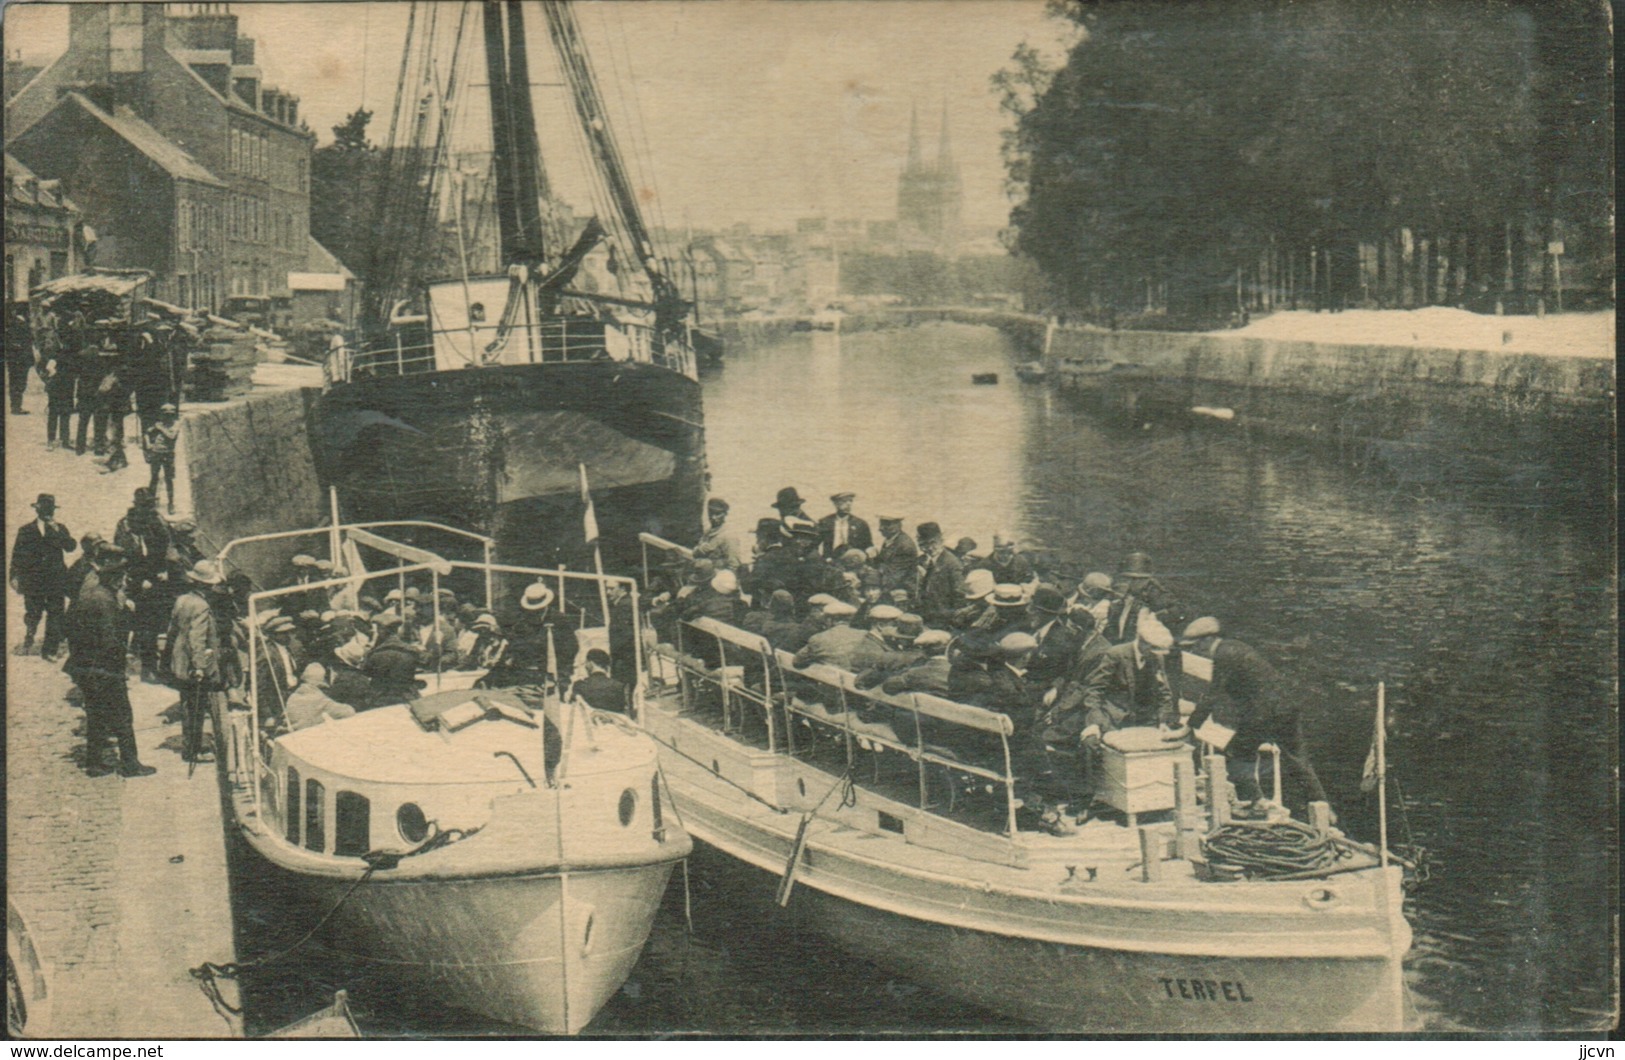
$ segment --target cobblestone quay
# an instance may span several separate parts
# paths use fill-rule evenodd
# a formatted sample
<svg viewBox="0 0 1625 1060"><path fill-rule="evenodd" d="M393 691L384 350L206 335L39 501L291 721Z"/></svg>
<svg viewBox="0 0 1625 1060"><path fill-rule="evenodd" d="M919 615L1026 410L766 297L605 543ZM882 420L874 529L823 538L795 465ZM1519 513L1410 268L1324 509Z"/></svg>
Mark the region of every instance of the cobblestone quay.
<svg viewBox="0 0 1625 1060"><path fill-rule="evenodd" d="M234 950L220 801L213 769L200 769L189 779L179 753L179 724L165 719L178 697L172 689L131 678L130 692L141 759L159 770L155 776L125 780L115 773L93 779L83 772L83 716L72 684L57 663L9 654L22 637L23 600L8 588L6 659L7 898L22 913L49 982L49 999L44 1013L30 1013L29 1036L60 1038L211 1038L237 1036L239 1026L214 1009L188 973L191 966L233 960ZM6 416L6 558L18 527L34 516L30 504L41 491L56 494L59 519L77 537L94 530L110 538L136 487L146 484L148 471L131 438L129 467L109 474L88 454L45 450L43 397L35 386L26 396L27 417Z"/></svg>

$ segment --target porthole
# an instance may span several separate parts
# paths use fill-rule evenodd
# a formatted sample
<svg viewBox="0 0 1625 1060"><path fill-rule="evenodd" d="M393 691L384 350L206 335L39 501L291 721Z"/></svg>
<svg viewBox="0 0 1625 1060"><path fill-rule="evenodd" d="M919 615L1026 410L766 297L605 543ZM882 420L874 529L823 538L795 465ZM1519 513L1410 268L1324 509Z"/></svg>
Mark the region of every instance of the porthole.
<svg viewBox="0 0 1625 1060"><path fill-rule="evenodd" d="M428 837L429 823L420 807L414 803L405 803L398 809L396 817L398 831L404 840L415 845L422 842Z"/></svg>
<svg viewBox="0 0 1625 1060"><path fill-rule="evenodd" d="M634 790L627 788L621 795L618 806L618 815L620 823L624 827L630 825L636 809L637 796Z"/></svg>

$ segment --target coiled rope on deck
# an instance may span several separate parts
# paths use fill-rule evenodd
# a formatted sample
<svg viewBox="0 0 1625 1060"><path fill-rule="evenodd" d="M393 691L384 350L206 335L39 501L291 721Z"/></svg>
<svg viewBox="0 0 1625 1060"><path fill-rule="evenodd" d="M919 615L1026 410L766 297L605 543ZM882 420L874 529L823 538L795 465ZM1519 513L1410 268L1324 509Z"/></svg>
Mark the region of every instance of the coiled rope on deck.
<svg viewBox="0 0 1625 1060"><path fill-rule="evenodd" d="M1334 843L1330 837L1303 823L1291 820L1268 822L1235 822L1219 826L1202 839L1202 845L1209 867L1216 876L1227 878L1274 878L1311 877L1333 870L1339 861L1353 856L1353 852Z"/></svg>

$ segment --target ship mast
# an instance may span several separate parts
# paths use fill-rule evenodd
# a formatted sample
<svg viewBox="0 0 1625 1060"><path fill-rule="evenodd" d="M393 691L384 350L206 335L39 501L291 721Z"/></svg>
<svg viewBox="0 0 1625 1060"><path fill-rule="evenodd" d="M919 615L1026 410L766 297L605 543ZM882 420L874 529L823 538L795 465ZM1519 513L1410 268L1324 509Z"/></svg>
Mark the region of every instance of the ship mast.
<svg viewBox="0 0 1625 1060"><path fill-rule="evenodd" d="M567 0L547 0L542 4L550 33L583 132L607 186L612 206L653 289L657 331L663 334L682 334L689 307L675 284L659 269L653 240L644 221L622 155L610 125L602 97L579 30L573 9Z"/></svg>

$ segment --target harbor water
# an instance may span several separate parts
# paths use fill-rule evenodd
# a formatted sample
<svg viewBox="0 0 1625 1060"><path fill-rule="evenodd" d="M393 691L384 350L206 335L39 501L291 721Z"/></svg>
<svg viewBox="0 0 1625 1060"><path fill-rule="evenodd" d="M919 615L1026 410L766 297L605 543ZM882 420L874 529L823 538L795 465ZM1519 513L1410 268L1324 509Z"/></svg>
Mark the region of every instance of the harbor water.
<svg viewBox="0 0 1625 1060"><path fill-rule="evenodd" d="M1273 659L1300 695L1316 766L1344 825L1360 839L1376 839L1375 796L1360 793L1361 769L1371 742L1378 681L1387 683L1391 841L1425 848L1430 876L1411 892L1406 910L1416 935L1406 974L1421 1030L1508 1035L1593 1028L1611 1023L1617 827L1614 804L1616 608L1610 499L1410 487L1321 454L1251 443L1233 430L1105 427L1044 387L1017 383L1011 369L1020 356L992 329L948 324L856 334L806 333L754 348L736 348L705 392L711 484L747 530L784 485L798 488L816 518L838 488L857 492L856 513L871 520L883 510L988 545L1003 528L1071 576L1115 570L1129 551L1147 551L1167 588ZM587 1034L1021 1031L827 947L772 903L773 883L704 852L676 875L642 962ZM247 991L251 1033L345 985L298 957L254 975ZM368 1034L513 1033L513 1029L446 1025L443 1013L362 1015ZM279 929L239 907L239 928L273 943ZM973 385L972 374L999 372L999 385Z"/></svg>

